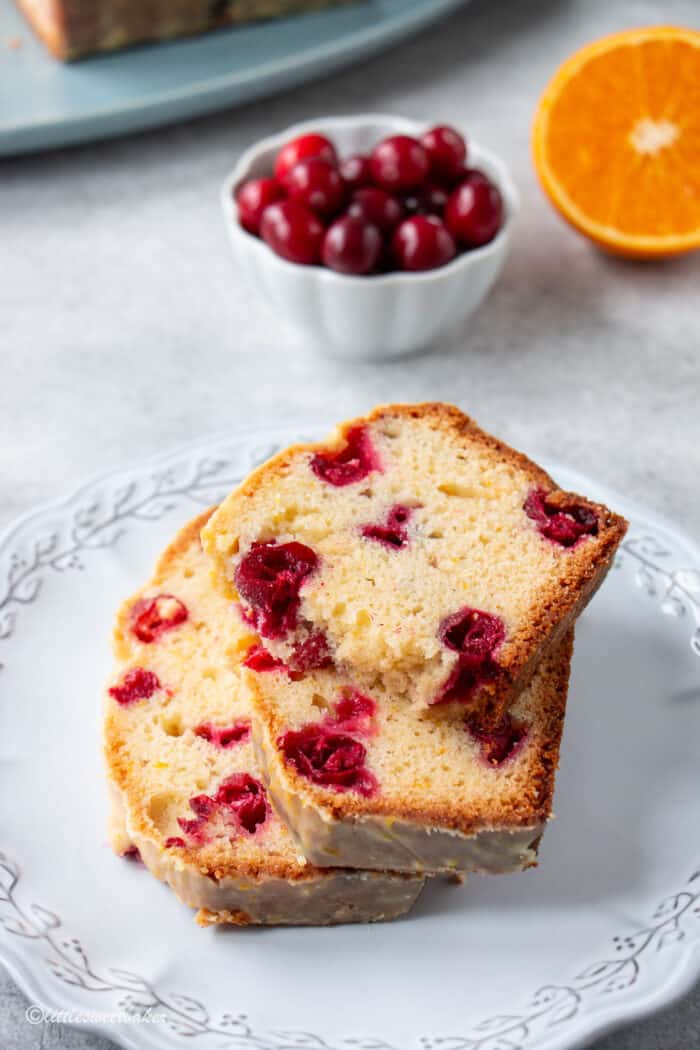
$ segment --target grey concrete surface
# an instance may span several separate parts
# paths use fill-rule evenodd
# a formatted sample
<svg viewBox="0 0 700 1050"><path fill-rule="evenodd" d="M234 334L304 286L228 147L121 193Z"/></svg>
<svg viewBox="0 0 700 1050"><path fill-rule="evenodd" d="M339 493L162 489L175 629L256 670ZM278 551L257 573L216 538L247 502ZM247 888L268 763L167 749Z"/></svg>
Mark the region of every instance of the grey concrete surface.
<svg viewBox="0 0 700 1050"><path fill-rule="evenodd" d="M700 255L652 266L604 258L562 223L537 188L529 156L529 128L537 96L557 63L590 38L627 26L672 22L700 26L696 0L476 0L473 4L410 42L368 63L268 101L184 125L119 141L0 163L0 527L37 502L61 495L91 475L244 421L302 420L307 416L341 417L383 400L441 398L459 401L487 427L534 453L568 462L664 513L695 535L700 534L700 306ZM315 114L378 110L455 123L505 157L522 191L523 204L508 265L493 295L452 344L432 355L391 364L346 365L314 355L240 282L229 257L216 199L219 181L241 149L261 135ZM600 1039L595 1050L692 1050L700 1046L700 995L698 989L662 1014ZM30 1027L24 1019L25 1000L8 979L0 977L0 1046L5 1050L107 1050L107 1040L62 1027Z"/></svg>

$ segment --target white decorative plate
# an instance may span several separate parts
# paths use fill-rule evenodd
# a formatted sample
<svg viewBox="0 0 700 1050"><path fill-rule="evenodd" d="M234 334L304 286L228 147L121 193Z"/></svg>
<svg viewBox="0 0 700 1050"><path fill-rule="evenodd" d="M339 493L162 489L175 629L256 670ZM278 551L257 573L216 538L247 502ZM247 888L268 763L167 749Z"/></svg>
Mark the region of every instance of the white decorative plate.
<svg viewBox="0 0 700 1050"><path fill-rule="evenodd" d="M464 887L432 883L411 915L393 924L329 929L201 930L169 891L137 865L113 857L105 841L105 800L99 751L100 687L110 662L108 640L113 610L120 599L144 579L157 553L187 517L221 497L252 466L300 433L287 429L249 431L193 446L147 464L96 480L64 501L23 517L0 541L0 956L33 1003L93 1017L92 1025L125 1047L262 1050L551 1050L579 1046L611 1025L640 1016L683 992L700 972L700 550L666 523L563 468L552 468L559 483L602 499L630 517L632 526L614 571L580 623L556 804L557 818L545 835L539 869L520 875L473 879ZM150 1023L128 1023L150 1011Z"/></svg>

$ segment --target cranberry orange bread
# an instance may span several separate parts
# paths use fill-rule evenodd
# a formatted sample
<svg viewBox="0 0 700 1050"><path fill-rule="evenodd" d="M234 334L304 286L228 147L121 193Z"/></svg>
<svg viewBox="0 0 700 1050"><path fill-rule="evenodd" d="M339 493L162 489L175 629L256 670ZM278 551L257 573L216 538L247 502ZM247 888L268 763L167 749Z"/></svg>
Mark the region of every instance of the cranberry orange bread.
<svg viewBox="0 0 700 1050"><path fill-rule="evenodd" d="M151 581L119 610L113 638L117 668L106 693L104 730L106 759L113 804L111 839L117 853L137 851L153 874L169 883L182 901L198 910L199 923L321 924L389 919L410 909L422 886L422 879L383 872L320 870L309 863L269 802L250 739L250 714L230 658L252 641L243 627L232 633L227 626L232 614L225 600L210 585L208 568L198 539L206 514L183 529L161 558Z"/></svg>
<svg viewBox="0 0 700 1050"><path fill-rule="evenodd" d="M203 533L203 542L227 595L240 601L242 614L276 657L298 670L332 663L340 673L371 691L377 683L392 694L409 696L418 707L468 705L484 725L499 723L512 700L523 690L543 655L562 638L604 577L627 524L605 507L558 489L546 473L524 456L486 434L455 407L442 404L380 406L367 417L341 425L328 443L290 447L253 472L214 514Z"/></svg>
<svg viewBox="0 0 700 1050"><path fill-rule="evenodd" d="M200 33L226 25L321 9L348 0L17 0L19 6L32 26L55 56L68 61L90 53L113 50L144 42Z"/></svg>
<svg viewBox="0 0 700 1050"><path fill-rule="evenodd" d="M417 871L456 871L511 872L534 864L541 835L549 817L564 718L573 636L571 631L544 659L500 726L489 731L455 710L440 718L378 688L369 695L345 683L332 668L303 673L290 671L258 644L244 657L243 683L248 687L254 711L254 739L273 801L297 837L305 855L316 864Z"/></svg>

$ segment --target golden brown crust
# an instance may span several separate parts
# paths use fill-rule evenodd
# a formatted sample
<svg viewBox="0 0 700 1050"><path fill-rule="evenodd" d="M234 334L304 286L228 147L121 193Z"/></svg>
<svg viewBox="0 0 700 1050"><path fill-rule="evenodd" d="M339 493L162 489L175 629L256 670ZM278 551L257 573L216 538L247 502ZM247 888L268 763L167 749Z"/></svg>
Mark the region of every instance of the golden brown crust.
<svg viewBox="0 0 700 1050"><path fill-rule="evenodd" d="M348 432L354 428L389 418L430 419L440 429L478 443L508 460L520 469L529 473L534 485L541 485L549 490L557 487L548 474L523 454L482 430L473 420L454 405L440 402L425 402L414 404L390 404L377 406L365 416L356 417L337 426L337 440L325 438L317 442L292 444L263 463L250 473L232 494L240 498L252 497L258 491L261 481L269 476L283 476L298 456L338 450L343 447ZM230 497L222 503L224 508Z"/></svg>
<svg viewBox="0 0 700 1050"><path fill-rule="evenodd" d="M573 631L569 631L558 647L547 657L542 694L532 738L527 749L528 759L526 770L518 778L519 790L506 799L494 798L491 807L485 810L483 802L457 797L451 802L438 802L429 797L418 801L381 794L368 798L352 793L337 793L318 787L297 773L295 767L284 763L285 776L293 793L307 800L333 820L354 820L370 816L410 821L423 826L450 829L469 835L492 829L513 829L541 824L550 817L564 719L573 646ZM263 722L270 737L275 741L287 728L272 703L260 691L257 674L249 672L246 677L256 714Z"/></svg>
<svg viewBox="0 0 700 1050"><path fill-rule="evenodd" d="M212 506L190 521L179 531L171 542L159 556L156 563L150 585L158 585L169 572L176 567L178 563L194 542L198 542L202 530L218 507Z"/></svg>

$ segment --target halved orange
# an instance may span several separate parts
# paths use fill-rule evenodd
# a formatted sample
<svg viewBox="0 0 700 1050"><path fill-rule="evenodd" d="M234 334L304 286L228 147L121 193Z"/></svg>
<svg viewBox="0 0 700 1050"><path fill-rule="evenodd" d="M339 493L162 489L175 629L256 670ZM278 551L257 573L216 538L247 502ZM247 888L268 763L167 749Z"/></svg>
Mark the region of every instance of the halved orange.
<svg viewBox="0 0 700 1050"><path fill-rule="evenodd" d="M617 33L592 43L570 57L557 71L540 99L533 127L534 162L544 190L565 219L599 245L618 254L641 257L666 257L700 248L700 32L677 27L649 27Z"/></svg>

